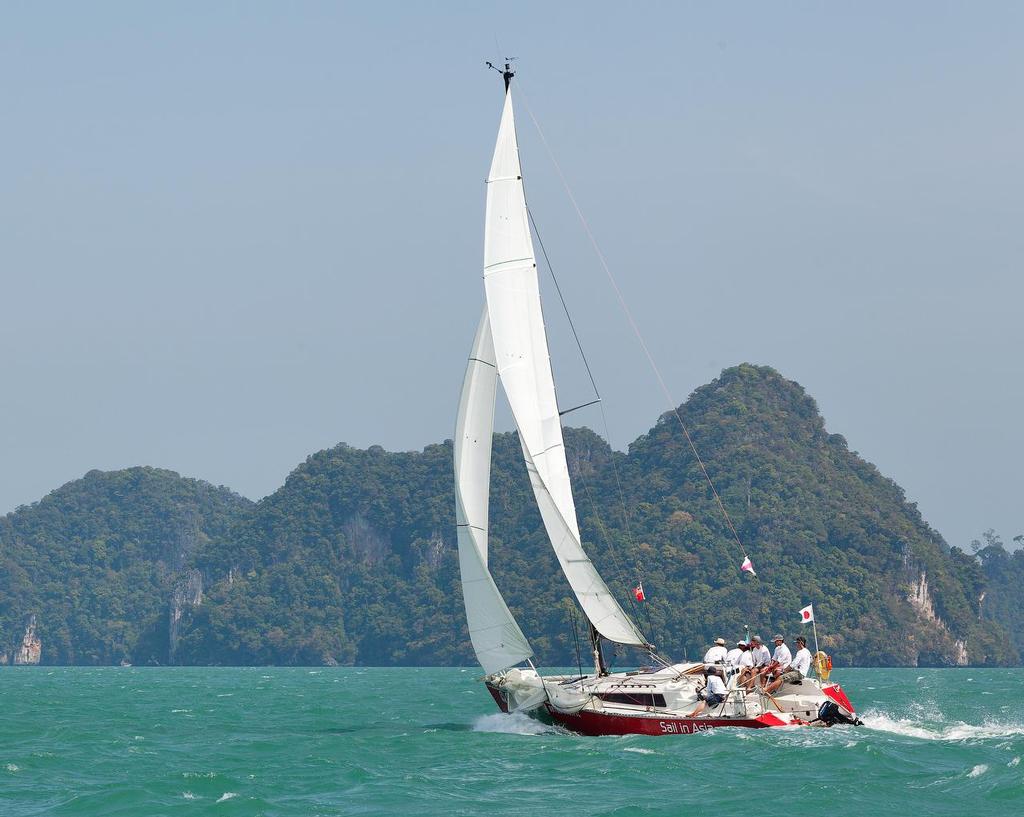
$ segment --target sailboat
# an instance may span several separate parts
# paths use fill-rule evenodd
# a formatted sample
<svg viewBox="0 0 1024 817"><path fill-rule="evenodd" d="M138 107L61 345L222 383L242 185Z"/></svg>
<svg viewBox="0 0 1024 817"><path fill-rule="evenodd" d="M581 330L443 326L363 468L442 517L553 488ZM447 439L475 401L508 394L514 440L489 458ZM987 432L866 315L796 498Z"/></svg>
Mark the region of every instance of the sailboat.
<svg viewBox="0 0 1024 817"><path fill-rule="evenodd" d="M662 658L614 596L583 547L576 514L544 324L537 269L525 197L514 118L511 68L504 64L504 103L493 157L487 178L483 273L485 300L471 350L458 406L454 447L458 551L469 636L485 676L483 680L501 711L541 715L570 730L587 735L687 734L725 726L757 728L854 721L854 708L839 685L828 681L827 672L783 686L772 696L758 688L747 692L727 667L714 668L728 686L724 701L693 717L707 679L703 662L674 663ZM520 440L523 458L542 521L558 562L589 625L593 671L571 675L541 675L534 666L531 645L509 609L488 568L488 506L492 439L497 385L501 382ZM606 665L601 644L606 641L645 651L652 666L613 673Z"/></svg>

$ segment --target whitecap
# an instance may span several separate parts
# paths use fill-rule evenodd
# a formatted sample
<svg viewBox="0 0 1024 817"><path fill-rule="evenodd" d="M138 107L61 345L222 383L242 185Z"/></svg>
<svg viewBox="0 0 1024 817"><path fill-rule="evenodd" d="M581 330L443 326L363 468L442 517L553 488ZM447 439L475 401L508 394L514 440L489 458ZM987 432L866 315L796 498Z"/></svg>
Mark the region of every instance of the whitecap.
<svg viewBox="0 0 1024 817"><path fill-rule="evenodd" d="M537 720L522 713L496 713L478 717L473 725L473 731L506 734L535 735L551 732L551 728Z"/></svg>
<svg viewBox="0 0 1024 817"><path fill-rule="evenodd" d="M193 793L189 791L182 792L183 799L188 800L194 800L198 797Z"/></svg>
<svg viewBox="0 0 1024 817"><path fill-rule="evenodd" d="M234 798L238 796L238 794L234 792L225 792L218 798L217 803L223 802Z"/></svg>
<svg viewBox="0 0 1024 817"><path fill-rule="evenodd" d="M906 719L895 719L884 713L866 712L862 718L865 726L873 730L888 732L899 735L927 740L952 741L960 741L1003 738L1024 735L1024 725L1013 723L1009 724L1003 723L970 724L962 722L945 725L928 725Z"/></svg>
<svg viewBox="0 0 1024 817"><path fill-rule="evenodd" d="M647 755L651 755L656 754L654 750L644 748L634 747L627 747L622 751Z"/></svg>
<svg viewBox="0 0 1024 817"><path fill-rule="evenodd" d="M231 697L235 694L233 693L224 693L216 695L218 698L225 697Z"/></svg>
<svg viewBox="0 0 1024 817"><path fill-rule="evenodd" d="M984 764L978 764L973 767L967 776L971 778L975 778L980 776L988 770L988 766Z"/></svg>
<svg viewBox="0 0 1024 817"><path fill-rule="evenodd" d="M187 709L172 709L171 712L174 713L189 713L193 710Z"/></svg>
<svg viewBox="0 0 1024 817"><path fill-rule="evenodd" d="M20 767L13 763L8 763L5 767L6 770L13 773L19 771Z"/></svg>
<svg viewBox="0 0 1024 817"><path fill-rule="evenodd" d="M1015 767L1019 765L1021 758L1018 756L1013 757L1007 764L1008 767Z"/></svg>

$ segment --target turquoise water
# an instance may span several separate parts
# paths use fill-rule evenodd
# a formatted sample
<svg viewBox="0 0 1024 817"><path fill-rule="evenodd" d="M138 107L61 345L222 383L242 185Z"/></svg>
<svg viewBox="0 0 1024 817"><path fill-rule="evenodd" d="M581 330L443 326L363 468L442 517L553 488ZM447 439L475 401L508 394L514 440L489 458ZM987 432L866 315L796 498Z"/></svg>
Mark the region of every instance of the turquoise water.
<svg viewBox="0 0 1024 817"><path fill-rule="evenodd" d="M773 730L724 730L691 736L582 738L522 717L499 715L473 670L344 668L20 668L0 668L0 815L132 815L543 815L556 811L571 815L703 815L726 809L821 815L963 815L987 806L1001 815L1024 815L1024 670L844 670L839 676L868 725L860 728Z"/></svg>

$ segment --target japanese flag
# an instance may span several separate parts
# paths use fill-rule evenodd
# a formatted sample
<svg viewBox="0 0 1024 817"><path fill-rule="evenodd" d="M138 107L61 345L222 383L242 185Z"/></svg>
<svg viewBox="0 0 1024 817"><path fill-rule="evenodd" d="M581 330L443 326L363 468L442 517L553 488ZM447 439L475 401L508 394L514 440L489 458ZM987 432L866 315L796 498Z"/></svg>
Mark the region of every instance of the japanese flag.
<svg viewBox="0 0 1024 817"><path fill-rule="evenodd" d="M810 623L814 621L813 605L809 605L799 610L800 614L802 623Z"/></svg>
<svg viewBox="0 0 1024 817"><path fill-rule="evenodd" d="M741 566L741 571L748 572L752 575L756 577L756 573L753 566L751 559L748 557L746 557L743 562Z"/></svg>
<svg viewBox="0 0 1024 817"><path fill-rule="evenodd" d="M641 581L634 589L634 594L637 601L645 601L645 596Z"/></svg>

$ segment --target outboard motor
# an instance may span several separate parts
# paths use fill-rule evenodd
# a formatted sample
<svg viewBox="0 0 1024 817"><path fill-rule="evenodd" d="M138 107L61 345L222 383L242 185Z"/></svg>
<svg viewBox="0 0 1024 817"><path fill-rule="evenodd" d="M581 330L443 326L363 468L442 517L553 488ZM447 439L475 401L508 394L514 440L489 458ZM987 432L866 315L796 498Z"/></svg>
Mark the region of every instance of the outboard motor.
<svg viewBox="0 0 1024 817"><path fill-rule="evenodd" d="M817 720L821 722L826 726L830 727L837 724L841 724L859 726L864 724L856 715L848 715L845 710L833 701L827 701L818 708Z"/></svg>

